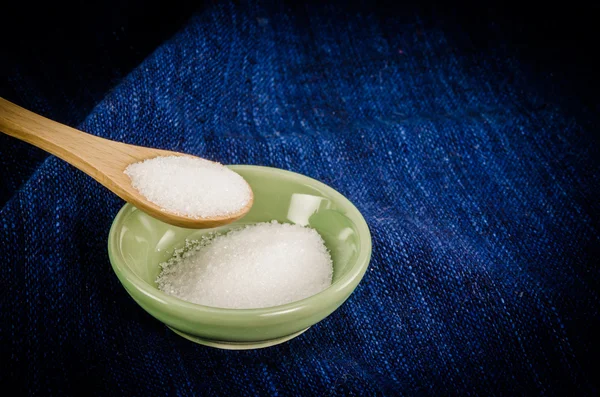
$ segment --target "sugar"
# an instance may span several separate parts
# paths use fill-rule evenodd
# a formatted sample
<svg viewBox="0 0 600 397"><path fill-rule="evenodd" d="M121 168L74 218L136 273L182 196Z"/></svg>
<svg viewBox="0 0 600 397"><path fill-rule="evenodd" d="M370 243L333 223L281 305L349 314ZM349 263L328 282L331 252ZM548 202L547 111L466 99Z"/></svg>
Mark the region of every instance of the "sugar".
<svg viewBox="0 0 600 397"><path fill-rule="evenodd" d="M314 229L298 225L284 224L274 221L266 223L260 223L235 230L223 235L211 235L195 241L186 241L185 247L176 251L170 260L161 264L161 271L156 281L159 289L168 294L190 302L214 307L243 309L269 307L296 301L313 295L329 287L332 281L332 260L322 238Z"/></svg>
<svg viewBox="0 0 600 397"><path fill-rule="evenodd" d="M238 212L247 205L251 197L251 192L248 185L241 176L220 164L203 159L185 156L166 156L150 159L129 165L124 172L130 177L132 185L138 191L148 200L161 207L164 211L193 218L205 218L230 215Z"/></svg>

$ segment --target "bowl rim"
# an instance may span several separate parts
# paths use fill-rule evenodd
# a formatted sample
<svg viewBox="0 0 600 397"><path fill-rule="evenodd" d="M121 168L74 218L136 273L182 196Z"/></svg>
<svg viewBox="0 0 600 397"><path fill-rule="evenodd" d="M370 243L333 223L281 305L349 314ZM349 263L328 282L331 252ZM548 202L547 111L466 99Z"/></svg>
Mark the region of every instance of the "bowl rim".
<svg viewBox="0 0 600 397"><path fill-rule="evenodd" d="M292 171L271 167L251 165L226 165L234 171L241 170L257 171L272 174L279 174L297 181L310 182L310 186L325 192L332 197L337 198L336 203L343 211L346 216L353 214L353 222L357 228L360 247L359 254L353 266L330 286L324 290L307 298L282 305L260 308L237 309L212 307L186 301L167 294L148 283L129 269L119 247L117 228L122 222L123 218L133 209L138 209L129 203L125 203L115 217L111 226L108 237L108 253L112 268L127 291L137 302L138 298L133 296L126 283L144 296L160 304L168 306L170 310L188 317L193 313L195 317L201 318L205 315L219 315L221 319L231 318L236 320L245 317L266 317L288 315L299 316L312 314L312 307L318 307L320 302L326 301L330 303L337 302L340 298L344 300L351 294L363 277L368 267L372 252L372 243L370 230L364 218L360 212L349 199L331 187L313 178Z"/></svg>

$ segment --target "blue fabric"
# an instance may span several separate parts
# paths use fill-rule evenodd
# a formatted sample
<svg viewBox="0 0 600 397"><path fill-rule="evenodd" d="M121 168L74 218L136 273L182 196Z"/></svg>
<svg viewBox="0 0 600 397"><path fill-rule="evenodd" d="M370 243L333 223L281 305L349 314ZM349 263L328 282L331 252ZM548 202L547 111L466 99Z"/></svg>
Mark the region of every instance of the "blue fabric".
<svg viewBox="0 0 600 397"><path fill-rule="evenodd" d="M374 251L370 268L354 294L338 311L291 342L264 350L232 352L198 346L180 338L143 311L126 293L110 268L106 248L109 226L123 202L90 178L54 157L46 158L0 209L0 245L3 251L0 303L1 384L15 382L32 394L225 395L348 395L593 394L599 390L592 369L598 329L599 180L598 153L590 119L564 110L562 98L549 97L518 59L500 45L483 52L470 51L468 39L435 19L425 21L417 14L396 15L328 6L307 6L301 10L280 6L217 3L198 14L170 40L162 45L97 105L78 128L119 141L186 152L227 163L267 165L299 172L323 181L349 198L362 211L372 231ZM2 173L21 172L18 158L0 158Z"/></svg>

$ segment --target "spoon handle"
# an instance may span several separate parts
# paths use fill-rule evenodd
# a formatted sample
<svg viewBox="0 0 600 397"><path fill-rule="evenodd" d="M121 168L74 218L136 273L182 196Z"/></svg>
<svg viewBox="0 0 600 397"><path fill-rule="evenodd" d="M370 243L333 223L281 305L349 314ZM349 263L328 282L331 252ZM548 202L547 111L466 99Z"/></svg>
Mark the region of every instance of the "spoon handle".
<svg viewBox="0 0 600 397"><path fill-rule="evenodd" d="M112 177L122 173L124 166L123 158L130 158L131 163L141 156L142 148L113 141L91 135L41 116L4 99L0 97L0 130L8 135L29 143L64 160L92 177L113 190Z"/></svg>
<svg viewBox="0 0 600 397"><path fill-rule="evenodd" d="M0 97L0 130L8 135L29 143L64 160L89 174L94 172L89 160L93 157L106 155L106 145L114 142L88 134L41 116L19 106Z"/></svg>

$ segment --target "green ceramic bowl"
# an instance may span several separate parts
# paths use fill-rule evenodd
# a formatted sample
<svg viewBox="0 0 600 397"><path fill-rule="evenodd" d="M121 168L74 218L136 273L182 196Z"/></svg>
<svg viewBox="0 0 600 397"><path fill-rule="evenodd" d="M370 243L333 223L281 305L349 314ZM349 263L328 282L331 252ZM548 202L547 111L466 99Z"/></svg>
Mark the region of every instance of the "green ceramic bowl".
<svg viewBox="0 0 600 397"><path fill-rule="evenodd" d="M265 347L286 341L298 335L333 312L348 298L362 278L368 266L371 254L371 236L364 218L351 202L327 185L302 175L278 169L258 166L237 165L229 167L243 176L253 189L255 199L251 211L243 218L233 224L213 229L195 230L176 227L152 218L128 203L117 214L109 233L108 250L113 269L126 290L141 307L180 335L198 343L222 348L239 349ZM324 291L305 299L284 305L261 309L224 309L204 306L187 302L166 294L157 289L155 280L159 272L159 264L170 258L174 250L183 246L185 239L196 239L210 231L225 231L237 226L272 220L311 226L320 233L332 255L334 270L332 285Z"/></svg>

